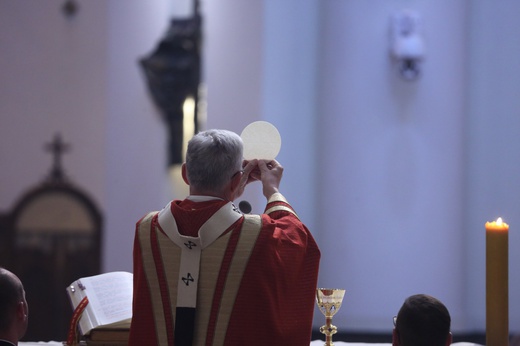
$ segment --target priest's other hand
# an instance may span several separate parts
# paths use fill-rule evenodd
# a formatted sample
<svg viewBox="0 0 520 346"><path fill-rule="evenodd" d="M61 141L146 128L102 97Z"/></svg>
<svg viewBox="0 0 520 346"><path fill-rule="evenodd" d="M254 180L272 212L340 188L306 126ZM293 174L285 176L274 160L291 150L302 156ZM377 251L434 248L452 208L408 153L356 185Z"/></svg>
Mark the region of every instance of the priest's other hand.
<svg viewBox="0 0 520 346"><path fill-rule="evenodd" d="M268 199L275 193L279 192L279 185L281 181L283 173L283 168L280 163L275 160L258 160L258 167L260 171L260 177L263 187L263 192L264 196Z"/></svg>

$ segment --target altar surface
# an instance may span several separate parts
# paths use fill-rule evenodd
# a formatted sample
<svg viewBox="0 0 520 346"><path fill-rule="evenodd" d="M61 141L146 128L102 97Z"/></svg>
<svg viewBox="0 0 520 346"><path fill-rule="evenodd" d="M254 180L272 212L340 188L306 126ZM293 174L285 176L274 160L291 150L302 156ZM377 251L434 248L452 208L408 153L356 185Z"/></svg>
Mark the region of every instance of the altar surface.
<svg viewBox="0 0 520 346"><path fill-rule="evenodd" d="M350 342L334 341L335 346L368 346L366 345L375 346L388 346L392 344L388 343L368 343ZM51 342L19 342L19 346L63 346L62 342L49 341ZM456 346L483 346L478 344L465 342L458 342L451 345ZM315 340L310 343L310 346L324 346L324 340Z"/></svg>
<svg viewBox="0 0 520 346"><path fill-rule="evenodd" d="M366 345L375 346L388 346L392 344L390 343L367 343L351 342L333 341L335 346L368 346ZM455 343L452 343L453 346L483 346L478 344L465 342L459 342ZM322 346L324 345L324 341L322 340L315 340L310 343L310 346Z"/></svg>

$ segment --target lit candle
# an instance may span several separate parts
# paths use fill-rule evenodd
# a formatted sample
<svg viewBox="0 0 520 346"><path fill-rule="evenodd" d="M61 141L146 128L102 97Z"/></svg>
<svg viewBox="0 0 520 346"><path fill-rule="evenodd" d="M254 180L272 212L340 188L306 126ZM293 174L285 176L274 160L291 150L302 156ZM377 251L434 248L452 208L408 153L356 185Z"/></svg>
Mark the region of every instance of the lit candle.
<svg viewBox="0 0 520 346"><path fill-rule="evenodd" d="M486 222L485 226L486 230L486 345L491 346L507 346L509 342L508 299L508 232L509 228L508 224L504 223L500 217L496 221L490 222Z"/></svg>

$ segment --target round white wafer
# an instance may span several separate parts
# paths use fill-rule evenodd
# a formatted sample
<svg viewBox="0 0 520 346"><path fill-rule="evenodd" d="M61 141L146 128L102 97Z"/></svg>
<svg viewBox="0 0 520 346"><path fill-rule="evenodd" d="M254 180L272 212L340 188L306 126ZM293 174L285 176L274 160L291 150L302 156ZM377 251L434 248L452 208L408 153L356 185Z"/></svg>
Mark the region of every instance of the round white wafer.
<svg viewBox="0 0 520 346"><path fill-rule="evenodd" d="M244 145L244 159L249 160L256 159L271 160L275 159L279 152L281 147L281 137L276 127L270 123L265 121L256 121L245 127L241 134Z"/></svg>

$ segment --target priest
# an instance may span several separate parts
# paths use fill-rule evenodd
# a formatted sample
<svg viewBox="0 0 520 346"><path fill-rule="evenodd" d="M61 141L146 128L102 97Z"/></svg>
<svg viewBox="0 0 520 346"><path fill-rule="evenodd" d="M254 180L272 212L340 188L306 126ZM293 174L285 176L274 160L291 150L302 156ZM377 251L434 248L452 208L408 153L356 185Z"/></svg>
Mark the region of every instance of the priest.
<svg viewBox="0 0 520 346"><path fill-rule="evenodd" d="M254 345L310 345L320 252L312 235L279 190L283 168L276 160L243 160L243 142L237 134L224 130L208 130L195 135L189 142L185 162L182 166L182 177L189 186L190 195L182 200L172 200L162 211L149 213L137 222L134 245L134 288L133 311L129 345ZM267 201L264 213L260 215L242 214L233 203L243 192L247 184L260 180Z"/></svg>

